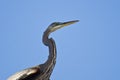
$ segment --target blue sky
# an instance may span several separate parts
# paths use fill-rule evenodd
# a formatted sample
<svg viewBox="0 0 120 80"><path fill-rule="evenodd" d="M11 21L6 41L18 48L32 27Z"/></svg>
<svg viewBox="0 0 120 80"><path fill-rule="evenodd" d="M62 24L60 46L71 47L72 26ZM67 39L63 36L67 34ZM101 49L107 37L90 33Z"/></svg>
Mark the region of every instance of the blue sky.
<svg viewBox="0 0 120 80"><path fill-rule="evenodd" d="M47 59L48 53L47 47L43 45L42 41L41 41L43 33L47 26L53 22L60 21L80 20L80 22L69 26L55 32L50 35L55 39L57 47L57 63L51 77L51 80L88 80L120 80L120 24L120 0L58 0L5 0L1 0L0 3L0 55L1 53L0 60L0 80L6 80L8 77L16 72L35 65L42 63Z"/></svg>

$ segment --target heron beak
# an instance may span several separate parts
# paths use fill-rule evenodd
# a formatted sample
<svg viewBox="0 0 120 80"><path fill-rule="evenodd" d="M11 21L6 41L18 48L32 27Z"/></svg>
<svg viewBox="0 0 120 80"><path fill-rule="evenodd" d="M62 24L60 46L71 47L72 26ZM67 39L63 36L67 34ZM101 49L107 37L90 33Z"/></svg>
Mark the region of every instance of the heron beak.
<svg viewBox="0 0 120 80"><path fill-rule="evenodd" d="M56 30L64 27L75 23L79 21L80 20L72 20L74 21L63 22L57 26L55 26L55 27L51 29L51 33L52 32Z"/></svg>
<svg viewBox="0 0 120 80"><path fill-rule="evenodd" d="M74 21L70 21L61 23L61 24L58 28L58 29L69 25L73 24L77 22L79 22L79 20L72 20Z"/></svg>
<svg viewBox="0 0 120 80"><path fill-rule="evenodd" d="M72 20L74 21L63 22L62 24L63 26L67 26L73 24L77 22L79 22L79 20Z"/></svg>

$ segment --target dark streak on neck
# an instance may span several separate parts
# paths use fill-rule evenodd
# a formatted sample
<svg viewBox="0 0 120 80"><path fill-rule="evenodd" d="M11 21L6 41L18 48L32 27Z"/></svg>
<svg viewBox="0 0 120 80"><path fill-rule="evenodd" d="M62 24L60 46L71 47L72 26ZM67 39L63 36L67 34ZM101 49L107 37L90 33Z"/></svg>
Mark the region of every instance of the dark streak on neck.
<svg viewBox="0 0 120 80"><path fill-rule="evenodd" d="M50 76L52 72L56 62L56 48L55 41L51 38L49 38L50 32L51 31L47 30L44 32L43 38L43 42L47 47L48 45L49 51L49 53L48 60L45 62L44 67L47 67L45 68L46 70L45 71L49 73L50 71L50 75L48 76Z"/></svg>

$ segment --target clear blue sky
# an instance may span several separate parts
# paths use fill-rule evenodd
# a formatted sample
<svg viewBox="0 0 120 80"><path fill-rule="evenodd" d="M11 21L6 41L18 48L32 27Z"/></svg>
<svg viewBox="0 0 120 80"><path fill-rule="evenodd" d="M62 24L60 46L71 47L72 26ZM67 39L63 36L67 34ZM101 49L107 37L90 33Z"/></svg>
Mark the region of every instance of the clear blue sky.
<svg viewBox="0 0 120 80"><path fill-rule="evenodd" d="M80 20L80 22L69 26L53 33L51 36L55 39L57 47L57 63L55 67L54 71L51 77L51 80L120 80L120 0L1 0L0 3L0 55L1 53L0 60L0 80L6 80L8 77L16 72L35 65L42 63L47 59L48 53L47 47L43 45L42 41L41 41L43 33L47 26L53 22L57 21L61 21Z"/></svg>

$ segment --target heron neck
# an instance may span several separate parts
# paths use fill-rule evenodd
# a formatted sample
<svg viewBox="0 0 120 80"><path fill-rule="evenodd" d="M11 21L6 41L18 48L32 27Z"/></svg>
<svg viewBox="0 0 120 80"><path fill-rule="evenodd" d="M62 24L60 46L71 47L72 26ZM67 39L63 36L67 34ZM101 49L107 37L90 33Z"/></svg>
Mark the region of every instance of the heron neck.
<svg viewBox="0 0 120 80"><path fill-rule="evenodd" d="M43 38L43 42L47 47L48 45L49 51L49 55L47 61L45 63L46 67L47 65L48 71L49 69L52 73L51 69L52 71L54 67L56 62L56 46L55 41L51 38L49 38L50 33L47 29L44 33Z"/></svg>

